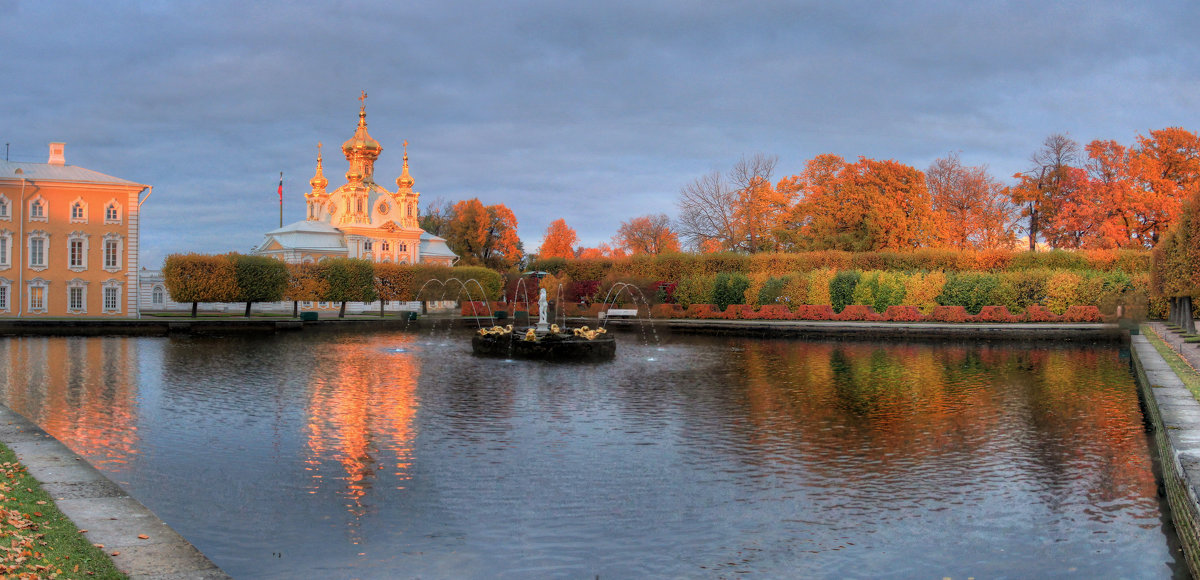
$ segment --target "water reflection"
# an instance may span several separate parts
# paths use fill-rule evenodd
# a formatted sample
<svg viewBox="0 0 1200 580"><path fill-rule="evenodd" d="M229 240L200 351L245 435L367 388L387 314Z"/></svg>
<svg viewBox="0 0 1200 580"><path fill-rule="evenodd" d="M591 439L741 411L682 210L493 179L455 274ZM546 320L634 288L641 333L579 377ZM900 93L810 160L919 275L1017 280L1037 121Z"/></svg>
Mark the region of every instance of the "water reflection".
<svg viewBox="0 0 1200 580"><path fill-rule="evenodd" d="M480 577L803 577L1182 576L1163 523L1147 440L1127 364L1113 348L848 343L672 337L659 348L623 342L616 362L590 365L562 365L472 358L464 336L296 333L274 337L178 338L0 339L5 400L106 470L235 576Z"/></svg>
<svg viewBox="0 0 1200 580"><path fill-rule="evenodd" d="M119 473L137 452L139 441L137 427L138 346L136 342L115 337L89 338L61 338L31 337L0 340L0 383L6 404L24 414L60 440L70 443L72 449L103 469Z"/></svg>

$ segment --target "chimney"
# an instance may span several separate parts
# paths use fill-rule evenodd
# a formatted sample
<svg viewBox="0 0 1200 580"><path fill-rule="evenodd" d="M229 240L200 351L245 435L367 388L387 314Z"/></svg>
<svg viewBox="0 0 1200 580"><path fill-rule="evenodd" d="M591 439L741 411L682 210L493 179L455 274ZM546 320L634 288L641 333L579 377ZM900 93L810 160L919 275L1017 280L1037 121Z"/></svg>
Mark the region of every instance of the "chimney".
<svg viewBox="0 0 1200 580"><path fill-rule="evenodd" d="M65 143L60 142L56 143L49 143L49 159L47 163L51 165L56 165L60 166L65 165L64 149Z"/></svg>

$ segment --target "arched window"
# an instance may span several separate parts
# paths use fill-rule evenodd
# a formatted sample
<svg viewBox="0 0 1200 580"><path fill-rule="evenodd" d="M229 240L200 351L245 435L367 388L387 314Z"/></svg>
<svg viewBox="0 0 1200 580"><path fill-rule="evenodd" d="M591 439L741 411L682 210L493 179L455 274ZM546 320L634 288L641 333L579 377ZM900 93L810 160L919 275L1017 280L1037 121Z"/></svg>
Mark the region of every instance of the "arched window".
<svg viewBox="0 0 1200 580"><path fill-rule="evenodd" d="M87 204L80 198L73 201L70 207L70 223L87 223Z"/></svg>
<svg viewBox="0 0 1200 580"><path fill-rule="evenodd" d="M105 224L116 224L121 222L121 208L119 204L116 200L111 200L105 205Z"/></svg>
<svg viewBox="0 0 1200 580"><path fill-rule="evenodd" d="M159 286L155 286L152 291L151 301L153 305L160 305L164 304L165 300L165 293L163 287Z"/></svg>

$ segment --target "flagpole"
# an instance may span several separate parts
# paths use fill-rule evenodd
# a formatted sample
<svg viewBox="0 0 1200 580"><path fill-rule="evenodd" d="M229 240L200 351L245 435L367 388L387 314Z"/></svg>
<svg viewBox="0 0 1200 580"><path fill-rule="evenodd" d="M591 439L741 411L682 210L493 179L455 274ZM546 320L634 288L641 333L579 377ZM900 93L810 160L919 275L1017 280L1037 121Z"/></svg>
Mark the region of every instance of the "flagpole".
<svg viewBox="0 0 1200 580"><path fill-rule="evenodd" d="M281 170L280 174L280 178L278 190L279 198L279 227L282 228L283 224L283 173Z"/></svg>

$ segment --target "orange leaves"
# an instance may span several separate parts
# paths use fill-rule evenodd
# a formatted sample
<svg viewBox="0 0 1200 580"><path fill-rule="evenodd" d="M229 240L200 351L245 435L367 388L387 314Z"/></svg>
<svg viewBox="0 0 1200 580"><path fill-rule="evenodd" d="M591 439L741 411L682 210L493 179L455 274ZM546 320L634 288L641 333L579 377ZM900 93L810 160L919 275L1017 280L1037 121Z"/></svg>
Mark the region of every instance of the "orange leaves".
<svg viewBox="0 0 1200 580"><path fill-rule="evenodd" d="M658 214L632 218L627 222L622 222L615 239L620 246L631 254L650 254L654 255L680 251L680 246L677 234L670 227L670 218L665 214Z"/></svg>
<svg viewBox="0 0 1200 580"><path fill-rule="evenodd" d="M575 230L569 227L564 220L560 218L550 223L538 252L538 257L542 259L549 258L571 258L575 256L574 246L577 240L577 236Z"/></svg>

